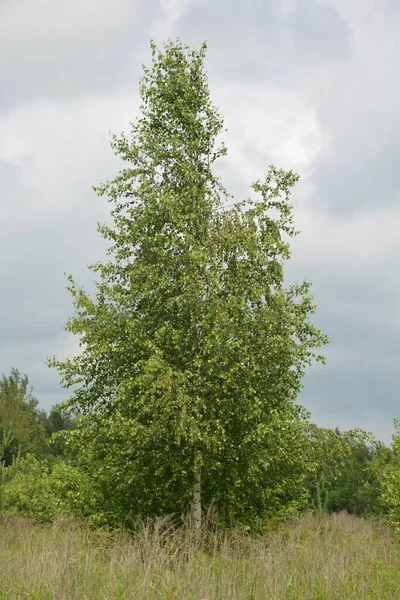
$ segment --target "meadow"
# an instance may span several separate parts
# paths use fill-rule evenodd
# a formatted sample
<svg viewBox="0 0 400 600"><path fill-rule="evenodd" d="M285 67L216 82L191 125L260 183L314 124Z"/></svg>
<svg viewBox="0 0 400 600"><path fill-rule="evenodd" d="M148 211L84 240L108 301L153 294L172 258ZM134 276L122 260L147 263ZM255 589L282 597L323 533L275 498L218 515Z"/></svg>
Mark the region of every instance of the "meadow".
<svg viewBox="0 0 400 600"><path fill-rule="evenodd" d="M400 596L400 538L383 524L370 522L344 513L321 516L306 514L276 527L268 533L256 536L242 530L205 530L200 533L175 527L169 519L160 519L144 525L134 534L91 530L83 524L66 520L46 525L34 524L20 517L0 515L0 599L5 600L23 599L38 600L124 600L321 600L352 599L398 600Z"/></svg>

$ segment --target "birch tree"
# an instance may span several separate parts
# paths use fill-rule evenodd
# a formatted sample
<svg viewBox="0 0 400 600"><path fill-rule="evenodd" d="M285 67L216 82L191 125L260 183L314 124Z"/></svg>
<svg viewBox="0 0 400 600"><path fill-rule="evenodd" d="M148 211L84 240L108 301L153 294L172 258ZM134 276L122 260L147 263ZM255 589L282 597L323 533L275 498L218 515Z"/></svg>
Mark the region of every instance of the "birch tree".
<svg viewBox="0 0 400 600"><path fill-rule="evenodd" d="M113 225L99 225L100 234L110 243L109 260L90 267L97 275L97 290L93 298L69 276L75 311L65 329L79 337L83 353L66 361L51 360L49 364L58 368L65 387L76 387L66 406L82 417L80 429L70 433L91 466L94 481L101 481L107 497L112 499L112 509L135 515L186 512L191 505L195 526L201 526L202 506L214 503L220 512L243 520L247 514L262 516L294 496L295 481L301 481L305 458L299 454L302 411L295 403L305 369L315 360L324 360L316 351L328 340L309 320L314 308L308 282L285 287L283 265L290 256L289 239L295 235L290 194L299 176L271 167L264 178L252 184L252 196L235 202L213 171L215 162L228 152L220 139L224 131L223 118L212 104L204 65L206 45L194 50L179 42L167 42L161 50L151 43L152 65L145 68L140 85L141 100L140 115L131 126L130 135L113 135L112 148L125 164L115 178L94 189L109 198Z"/></svg>

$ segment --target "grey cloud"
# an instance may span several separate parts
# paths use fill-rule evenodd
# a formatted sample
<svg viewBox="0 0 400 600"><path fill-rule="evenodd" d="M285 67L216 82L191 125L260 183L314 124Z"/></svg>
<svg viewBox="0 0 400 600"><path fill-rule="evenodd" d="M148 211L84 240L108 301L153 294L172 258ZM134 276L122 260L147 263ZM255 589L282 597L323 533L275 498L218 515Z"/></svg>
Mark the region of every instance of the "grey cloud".
<svg viewBox="0 0 400 600"><path fill-rule="evenodd" d="M154 0L143 2L132 0L119 0L113 4L107 0L79 2L75 0L66 3L61 0L54 0L50 3L35 3L28 0L15 0L0 4L0 108L4 109L39 98L50 98L67 101L80 95L108 92L113 87L130 85L132 80L137 80L141 60L148 47L147 33L150 22L158 8Z"/></svg>
<svg viewBox="0 0 400 600"><path fill-rule="evenodd" d="M326 211L344 214L368 207L372 209L379 209L384 205L389 205L395 201L400 188L398 172L398 166L400 159L400 85L397 79L389 76L390 68L395 69L397 61L396 53L390 53L386 58L386 74L378 72L384 65L379 63L371 65L370 71L362 64L359 68L356 60L351 70L337 73L334 84L324 86L323 100L318 97L318 90L314 90L313 95L317 103L319 116L330 139L330 148L327 155L323 155L314 163L315 175L315 192L312 201ZM361 82L354 85L350 78L357 78L357 68L364 71ZM397 48L400 54L400 42Z"/></svg>
<svg viewBox="0 0 400 600"><path fill-rule="evenodd" d="M362 151L362 146L350 151L345 139L340 140L336 145L335 154L328 159L321 158L315 165L315 181L316 187L311 200L327 212L334 214L345 214L369 207L373 210L379 210L383 205L387 206L397 202L400 187L398 173L398 166L400 159L400 143L393 134L391 139L382 142L382 146L377 142L377 147L369 154Z"/></svg>
<svg viewBox="0 0 400 600"><path fill-rule="evenodd" d="M6 220L10 212L23 218L24 210L23 210L27 203L34 202L34 196L40 192L32 186L27 185L24 179L24 167L4 160L0 160L0 217L2 222L3 228L7 225Z"/></svg>
<svg viewBox="0 0 400 600"><path fill-rule="evenodd" d="M305 69L345 60L350 53L349 33L344 20L335 9L327 4L321 4L308 0L299 3L294 10L288 13L280 13L276 8L280 5L274 0L251 0L247 2L224 0L208 0L191 4L179 24L178 32L197 44L204 39L209 41L210 73L216 77L231 78L239 78L244 82L254 79L258 81L262 78L269 82L301 81L301 72Z"/></svg>
<svg viewBox="0 0 400 600"><path fill-rule="evenodd" d="M2 220L2 234L0 238L0 271L1 293L0 332L0 350L6 354L11 345L15 345L21 349L27 344L50 342L62 331L66 320L73 310L71 297L66 288L67 283L64 273L72 273L79 284L83 284L89 291L93 290L93 274L87 270L87 266L105 257L105 243L96 232L96 222L95 215L89 216L84 214L62 220L57 219L22 221L16 223L14 218Z"/></svg>
<svg viewBox="0 0 400 600"><path fill-rule="evenodd" d="M86 254L79 245L75 248L68 238L68 228L57 222L47 222L44 227L39 224L26 225L20 224L18 228L2 232L0 244L0 253L8 258L1 263L0 274L2 293L2 311L0 317L1 344L7 344L10 338L29 341L45 337L50 327L59 326L60 313L70 301L65 294L65 282L63 274L73 262L77 263L79 255ZM74 222L73 234L80 243L85 239L85 231L79 231L78 223ZM92 235L87 235L87 240L92 250L94 242ZM7 332L11 338L6 337Z"/></svg>
<svg viewBox="0 0 400 600"><path fill-rule="evenodd" d="M365 373L361 378L358 373L326 373L321 369L318 373L315 369L304 378L304 388L299 397L299 402L307 408L315 418L326 423L331 427L340 426L339 420L346 416L346 428L363 427L365 423L369 421L369 430L374 432L375 424L373 420L369 420L369 414L379 413L381 421L385 424L386 433L384 441L388 444L392 430L392 415L398 415L398 399L400 391L400 384L396 381L383 379L379 370Z"/></svg>

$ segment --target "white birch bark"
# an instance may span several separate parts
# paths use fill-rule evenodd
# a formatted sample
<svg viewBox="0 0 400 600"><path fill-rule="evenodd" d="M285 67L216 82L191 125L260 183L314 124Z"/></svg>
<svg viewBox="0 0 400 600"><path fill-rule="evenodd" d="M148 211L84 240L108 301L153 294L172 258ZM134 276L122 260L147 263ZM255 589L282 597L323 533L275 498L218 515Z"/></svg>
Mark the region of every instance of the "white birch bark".
<svg viewBox="0 0 400 600"><path fill-rule="evenodd" d="M202 517L201 494L201 474L200 467L196 467L194 471L193 494L193 502L192 506L193 524L195 529L201 529Z"/></svg>

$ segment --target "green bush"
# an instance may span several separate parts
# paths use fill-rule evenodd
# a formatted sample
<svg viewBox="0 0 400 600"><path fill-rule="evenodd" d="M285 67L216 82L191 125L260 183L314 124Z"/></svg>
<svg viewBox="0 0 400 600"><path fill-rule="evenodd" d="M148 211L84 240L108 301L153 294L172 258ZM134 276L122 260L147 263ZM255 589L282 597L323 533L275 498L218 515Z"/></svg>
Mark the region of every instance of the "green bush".
<svg viewBox="0 0 400 600"><path fill-rule="evenodd" d="M32 455L29 454L19 460L17 467L13 469L14 472L10 479L0 486L0 509L9 514L15 514L20 513L28 517L32 517L41 522L48 522L52 520L56 513L56 504L54 495L52 491L50 471L48 466L37 459Z"/></svg>
<svg viewBox="0 0 400 600"><path fill-rule="evenodd" d="M60 461L54 464L52 470L46 462L41 462L32 455L27 455L18 461L16 465L9 467L10 477L4 477L4 482L0 487L0 511L10 514L21 514L40 522L52 522L56 516L63 514L70 514L79 517L89 517L94 513L93 495L91 491L91 484L89 476L83 473L69 463Z"/></svg>

